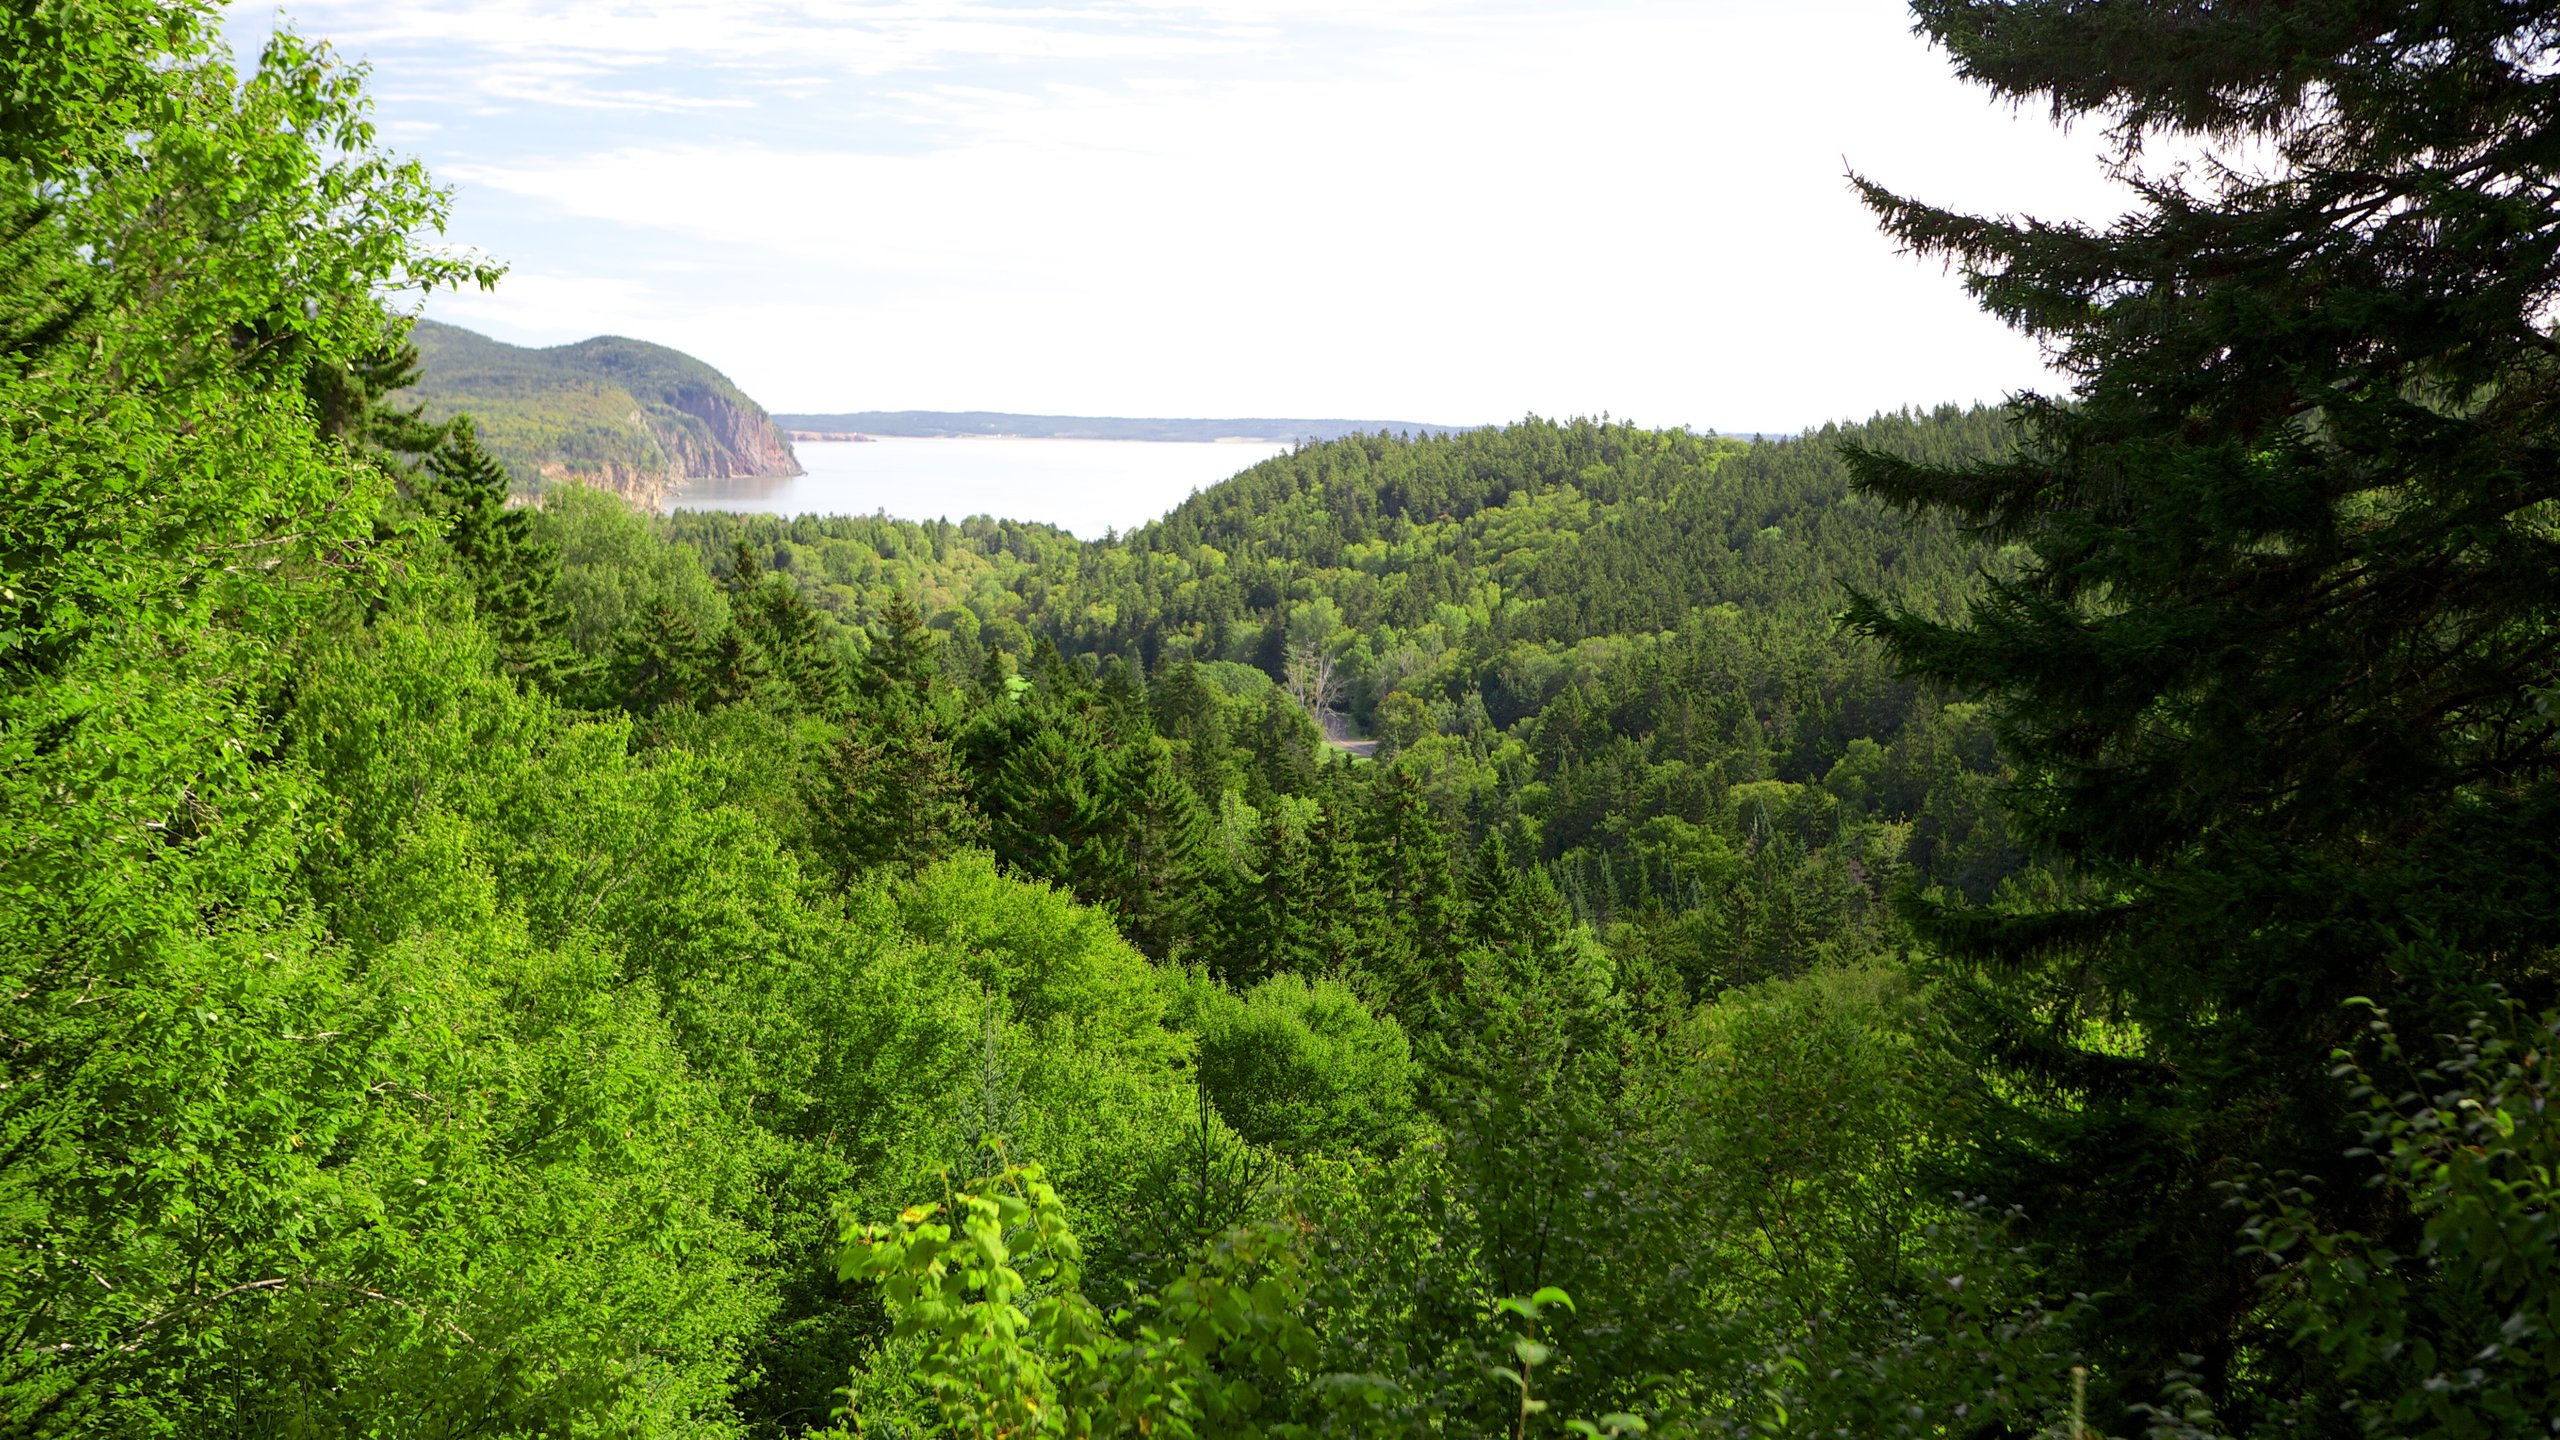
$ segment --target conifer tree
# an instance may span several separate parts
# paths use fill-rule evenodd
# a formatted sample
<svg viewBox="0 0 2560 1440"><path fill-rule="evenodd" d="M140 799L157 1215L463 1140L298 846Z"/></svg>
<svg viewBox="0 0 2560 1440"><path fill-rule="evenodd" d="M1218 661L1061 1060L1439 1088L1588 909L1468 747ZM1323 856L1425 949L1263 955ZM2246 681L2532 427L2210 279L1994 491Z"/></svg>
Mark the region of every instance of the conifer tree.
<svg viewBox="0 0 2560 1440"><path fill-rule="evenodd" d="M826 622L789 579L774 572L746 539L735 540L721 585L732 601L731 628L710 640L713 653L708 669L709 698L719 704L756 703L777 711L833 720L841 718L855 689L845 651L830 633Z"/></svg>
<svg viewBox="0 0 2560 1440"><path fill-rule="evenodd" d="M1007 654L991 643L983 647L981 664L975 679L976 697L980 702L991 705L1007 701L1011 698L1012 688L1007 681L1017 678L1015 671L1009 667Z"/></svg>
<svg viewBox="0 0 2560 1440"><path fill-rule="evenodd" d="M1994 703L2025 837L2075 863L2081 886L2068 906L1921 914L1931 936L1974 966L1959 989L1986 1085L1978 1185L2024 1208L2064 1259L2063 1286L2101 1292L2105 1373L2140 1386L2189 1355L2216 1405L2241 1404L2240 1373L2291 1353L2216 1187L2261 1169L2299 1171L2343 1227L2405 1227L2341 1154L2358 1141L2328 1057L2364 1036L2353 995L2440 1017L2492 980L2546 996L2560 917L2560 733L2534 705L2560 675L2560 393L2549 304L2560 287L2560 58L2550 6L1920 0L1921 28L1996 95L2106 122L2128 175L2164 137L2221 149L2230 164L2150 169L2133 214L2105 227L1974 218L1862 185L1888 230L1911 250L1955 263L1988 310L2045 342L2075 383L2069 396L2022 398L2022 446L2010 459L1952 466L1858 453L1861 482L1893 502L1954 515L2022 559L1951 625L1865 600L1853 612L1913 673ZM2406 962L2419 937L2461 964Z"/></svg>
<svg viewBox="0 0 2560 1440"><path fill-rule="evenodd" d="M668 706L694 703L708 696L713 655L692 618L663 597L618 637L606 675L607 703L645 718Z"/></svg>
<svg viewBox="0 0 2560 1440"><path fill-rule="evenodd" d="M981 711L959 737L961 762L969 777L972 804L987 819L987 842L999 859L1024 873L1062 885L1084 899L1098 900L1118 891L1120 855L1108 836L1113 824L1106 758L1082 712L1054 704L1036 689L1010 702Z"/></svg>
<svg viewBox="0 0 2560 1440"><path fill-rule="evenodd" d="M1318 973L1337 977L1347 973L1375 972L1385 920L1380 893L1340 792L1319 796L1306 828L1309 863L1307 906L1318 927L1317 945L1323 957Z"/></svg>
<svg viewBox="0 0 2560 1440"><path fill-rule="evenodd" d="M389 398L417 383L421 358L399 329L391 329L373 347L338 359L313 356L302 374L302 388L320 432L338 439L355 452L372 457L398 474L410 475L452 435L459 421L427 422L422 403L401 404Z"/></svg>
<svg viewBox="0 0 2560 1440"><path fill-rule="evenodd" d="M903 593L894 596L881 613L858 687L865 699L876 703L893 700L911 704L923 702L937 691L943 679L937 638L927 626L913 602Z"/></svg>
<svg viewBox="0 0 2560 1440"><path fill-rule="evenodd" d="M1259 808L1267 804L1270 797L1307 795L1317 787L1321 739L1312 720L1276 687L1265 694L1251 737L1255 763L1246 798Z"/></svg>
<svg viewBox="0 0 2560 1440"><path fill-rule="evenodd" d="M893 865L917 871L984 836L985 824L968 803L968 786L949 741L931 727L894 713L882 716L856 715L822 759L819 792L811 799L813 843L847 882L862 872Z"/></svg>
<svg viewBox="0 0 2560 1440"><path fill-rule="evenodd" d="M1114 737L1125 742L1141 735L1152 736L1155 732L1142 678L1134 665L1124 658L1114 657L1103 666L1096 689L1096 701Z"/></svg>
<svg viewBox="0 0 2560 1440"><path fill-rule="evenodd" d="M556 692L575 675L577 659L566 642L567 611L554 594L560 570L558 548L540 537L531 512L506 506L511 484L506 469L481 447L472 422L460 417L427 460L419 485L420 506L444 526L445 537L471 587L476 613L497 643L502 668L522 682Z"/></svg>
<svg viewBox="0 0 2560 1440"><path fill-rule="evenodd" d="M1148 954L1167 959L1200 946L1230 879L1219 857L1208 811L1175 769L1170 747L1149 732L1119 746L1106 773L1106 806L1112 822L1109 842L1116 853L1107 870L1119 883L1110 898L1130 939Z"/></svg>
<svg viewBox="0 0 2560 1440"><path fill-rule="evenodd" d="M885 608L853 690L857 701L841 732L820 762L816 790L810 799L812 841L847 882L864 871L892 865L919 870L960 847L984 839L986 823L968 802L968 783L942 702L945 689L936 639L910 601L900 594Z"/></svg>
<svg viewBox="0 0 2560 1440"><path fill-rule="evenodd" d="M734 622L705 643L700 670L699 701L705 705L728 706L753 705L764 699L781 707L789 707L793 698L791 690L777 683L765 651L745 626Z"/></svg>
<svg viewBox="0 0 2560 1440"><path fill-rule="evenodd" d="M1322 924L1312 907L1319 890L1300 806L1283 799L1266 811L1256 848L1254 869L1234 890L1221 929L1218 957L1213 967L1227 983L1241 989L1273 973L1323 974L1329 966Z"/></svg>
<svg viewBox="0 0 2560 1440"><path fill-rule="evenodd" d="M1399 1014L1426 1014L1430 997L1453 990L1465 908L1448 842L1416 777L1398 768L1369 788L1357 833L1380 914L1381 935L1371 947L1368 962Z"/></svg>
<svg viewBox="0 0 2560 1440"><path fill-rule="evenodd" d="M1171 741L1186 740L1195 728L1215 718L1218 702L1200 676L1198 665L1187 655L1160 670L1147 693L1158 732Z"/></svg>
<svg viewBox="0 0 2560 1440"><path fill-rule="evenodd" d="M1224 719L1222 702L1203 680L1195 663L1187 656L1165 670L1148 691L1157 731L1175 746L1178 767L1204 805L1215 806L1238 781L1239 763Z"/></svg>

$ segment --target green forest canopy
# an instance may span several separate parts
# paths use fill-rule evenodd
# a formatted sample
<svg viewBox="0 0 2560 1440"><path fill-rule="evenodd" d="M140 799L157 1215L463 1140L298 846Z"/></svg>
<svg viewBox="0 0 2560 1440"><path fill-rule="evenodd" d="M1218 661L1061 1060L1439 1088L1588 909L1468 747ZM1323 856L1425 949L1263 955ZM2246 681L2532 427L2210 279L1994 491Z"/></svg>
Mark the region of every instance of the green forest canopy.
<svg viewBox="0 0 2560 1440"><path fill-rule="evenodd" d="M359 71L288 35L242 72L203 9L131 1L0 10L0 973L0 1435L1883 1434L2527 1434L2560 1411L2552 1163L2556 530L2540 310L2552 269L2536 31L2413 9L2402 29L2217 11L2199 48L2183 6L1921 5L1921 24L1984 84L2129 126L2275 135L2299 182L2213 189L2108 233L2058 236L1869 194L1896 237L1955 260L1999 313L2057 343L2084 379L2070 401L1901 414L1762 444L1583 420L1305 444L1105 544L1034 525L647 514L575 485L522 509L484 428L402 409L412 335L398 297L496 276L429 247L445 197L373 143Z"/></svg>

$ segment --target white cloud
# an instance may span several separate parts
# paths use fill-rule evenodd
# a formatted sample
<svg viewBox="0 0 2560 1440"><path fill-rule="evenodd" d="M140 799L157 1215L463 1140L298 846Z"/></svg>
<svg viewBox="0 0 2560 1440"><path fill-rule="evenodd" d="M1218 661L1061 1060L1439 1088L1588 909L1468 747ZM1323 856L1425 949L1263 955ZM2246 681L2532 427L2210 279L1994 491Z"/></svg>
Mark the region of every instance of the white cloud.
<svg viewBox="0 0 2560 1440"><path fill-rule="evenodd" d="M664 291L629 279L544 272L519 266L509 271L499 292L463 291L439 295L429 308L435 318L451 323L527 335L580 338L619 326L598 327L595 316L621 316L638 320L644 332L652 320L662 324L677 322Z"/></svg>
<svg viewBox="0 0 2560 1440"><path fill-rule="evenodd" d="M2097 216L2119 203L2090 159L2097 143L2000 110L1953 82L1888 0L1554 6L1441 3L1194 4L554 3L304 6L307 25L374 55L385 93L414 94L413 73L470 75L439 103L403 98L393 119L451 127L406 132L461 193L461 232L520 262L498 297L436 303L434 313L526 340L635 332L704 354L776 408L985 407L1121 413L1357 414L1456 421L1607 409L1651 422L1781 427L1908 402L1995 397L2042 374L2034 348L1978 314L1944 274L1894 255L1849 192L1842 167L1960 207Z"/></svg>
<svg viewBox="0 0 2560 1440"><path fill-rule="evenodd" d="M655 60L678 56L691 65L728 66L787 61L795 70L823 64L852 75L873 75L973 61L1052 60L1173 60L1254 48L1256 27L1202 6L1061 5L1045 7L936 3L833 3L828 0L418 0L388 7L368 0L307 0L289 10L296 24L357 50L435 47L448 53ZM1362 18L1372 23L1394 20L1397 8L1387 5Z"/></svg>

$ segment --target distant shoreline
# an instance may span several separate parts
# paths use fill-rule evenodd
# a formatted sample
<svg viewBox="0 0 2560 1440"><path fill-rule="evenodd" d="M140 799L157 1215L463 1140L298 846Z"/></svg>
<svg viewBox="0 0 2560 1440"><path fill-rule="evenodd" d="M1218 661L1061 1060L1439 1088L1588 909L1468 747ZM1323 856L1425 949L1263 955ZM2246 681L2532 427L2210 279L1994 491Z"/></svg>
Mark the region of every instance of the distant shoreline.
<svg viewBox="0 0 2560 1440"><path fill-rule="evenodd" d="M953 434L919 435L871 433L823 432L790 429L785 431L786 438L794 444L878 443L890 440L923 440L1127 444L1131 443L1253 445L1291 443L1286 440L1253 436L1222 436L1205 439L1155 439L1119 436L996 434Z"/></svg>
<svg viewBox="0 0 2560 1440"><path fill-rule="evenodd" d="M1264 417L1198 419L1027 415L1007 412L904 412L776 413L770 418L797 442L805 436L813 443L899 438L941 438L1146 441L1185 443L1283 443L1330 440L1373 433L1450 434L1488 427L1403 421Z"/></svg>

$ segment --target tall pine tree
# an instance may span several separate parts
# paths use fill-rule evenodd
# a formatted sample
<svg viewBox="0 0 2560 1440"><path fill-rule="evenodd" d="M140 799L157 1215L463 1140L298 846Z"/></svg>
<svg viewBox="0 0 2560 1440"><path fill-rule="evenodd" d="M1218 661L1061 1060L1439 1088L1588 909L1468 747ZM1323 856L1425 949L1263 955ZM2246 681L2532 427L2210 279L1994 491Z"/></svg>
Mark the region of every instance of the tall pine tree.
<svg viewBox="0 0 2560 1440"><path fill-rule="evenodd" d="M1427 1015L1435 998L1454 990L1466 906L1447 838L1419 782L1411 772L1398 767L1368 787L1357 833L1380 914L1381 930L1367 955L1376 983L1399 1017Z"/></svg>
<svg viewBox="0 0 2560 1440"><path fill-rule="evenodd" d="M2133 213L2105 227L1974 218L1865 186L1866 198L1908 249L1958 265L1988 310L2043 341L2076 383L2068 396L2022 398L2015 456L1960 467L1857 454L1861 482L1890 501L1953 513L2020 559L1951 625L1861 600L1854 616L1916 674L1994 703L2023 835L2076 867L2078 901L2068 906L1922 913L1927 932L1968 966L1956 988L1985 1083L1977 1187L2023 1206L2061 1258L2065 1286L2101 1292L2101 1379L2140 1389L2188 1354L2229 1422L2248 1425L2247 1397L2312 1386L2263 1292L2216 1187L2261 1169L2305 1172L2333 1222L2387 1231L2410 1223L2370 1190L2329 1055L2362 1039L2358 994L2431 1018L2460 1011L2489 980L2547 998L2560 919L2560 735L2538 702L2560 677L2560 381L2550 307L2560 288L2560 18L2549 4L2202 4L2187 0L1920 0L1920 24L1968 77L2007 99L2106 122L2130 176L2165 139L2230 155L2230 165L2150 166Z"/></svg>
<svg viewBox="0 0 2560 1440"><path fill-rule="evenodd" d="M959 847L983 839L986 823L968 803L968 780L960 765L937 640L911 602L900 594L885 608L852 686L853 706L838 736L821 759L809 805L813 843L844 881L881 866L921 869Z"/></svg>
<svg viewBox="0 0 2560 1440"><path fill-rule="evenodd" d="M574 678L578 660L566 641L567 608L554 594L560 570L559 549L538 533L533 512L507 506L510 484L507 470L478 443L475 425L466 416L457 420L428 457L416 491L421 508L443 526L445 539L470 584L476 613L497 644L501 667L521 681L555 692Z"/></svg>
<svg viewBox="0 0 2560 1440"><path fill-rule="evenodd" d="M768 703L823 719L840 718L852 689L845 658L820 617L791 581L769 570L743 539L734 548L727 584L732 603L732 632L722 639L726 657L716 667L726 676L727 702L739 703L756 690L768 690Z"/></svg>

